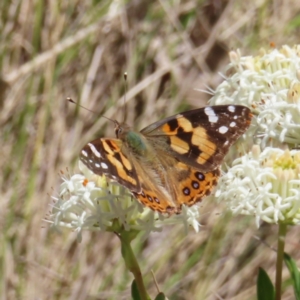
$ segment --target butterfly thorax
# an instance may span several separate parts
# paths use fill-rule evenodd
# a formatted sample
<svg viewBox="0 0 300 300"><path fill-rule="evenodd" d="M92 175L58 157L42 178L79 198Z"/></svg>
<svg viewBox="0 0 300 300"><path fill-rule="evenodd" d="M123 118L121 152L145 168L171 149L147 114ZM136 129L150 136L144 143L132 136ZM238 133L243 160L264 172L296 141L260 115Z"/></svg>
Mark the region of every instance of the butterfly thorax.
<svg viewBox="0 0 300 300"><path fill-rule="evenodd" d="M148 156L150 148L151 148L145 137L140 133L135 131L129 126L127 124L123 123L124 124L117 124L117 125L115 129L116 137L123 141L127 148L134 153L141 156Z"/></svg>

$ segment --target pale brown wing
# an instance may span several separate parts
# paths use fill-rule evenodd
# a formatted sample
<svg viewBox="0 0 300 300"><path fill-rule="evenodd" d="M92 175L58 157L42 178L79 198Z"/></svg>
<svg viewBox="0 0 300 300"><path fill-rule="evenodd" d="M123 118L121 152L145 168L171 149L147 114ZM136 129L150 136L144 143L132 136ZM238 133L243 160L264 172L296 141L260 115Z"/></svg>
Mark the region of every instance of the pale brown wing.
<svg viewBox="0 0 300 300"><path fill-rule="evenodd" d="M200 201L206 196L210 194L217 183L220 173L219 168L216 169L210 172L202 172L198 169L190 166L184 163L180 162L175 158L167 155L162 151L158 151L155 160L150 164L144 161L140 161L136 163L139 180L141 187L141 193L134 193L135 197L144 205L156 211L169 214L180 213L183 204L189 206L191 206Z"/></svg>
<svg viewBox="0 0 300 300"><path fill-rule="evenodd" d="M133 193L136 198L144 205L152 209L161 213L165 213L169 214L178 213L178 208L168 188L166 179L168 175L165 169L164 170L157 159L150 162L142 158L137 158L133 156L131 158L135 163L136 168L141 189L141 193Z"/></svg>

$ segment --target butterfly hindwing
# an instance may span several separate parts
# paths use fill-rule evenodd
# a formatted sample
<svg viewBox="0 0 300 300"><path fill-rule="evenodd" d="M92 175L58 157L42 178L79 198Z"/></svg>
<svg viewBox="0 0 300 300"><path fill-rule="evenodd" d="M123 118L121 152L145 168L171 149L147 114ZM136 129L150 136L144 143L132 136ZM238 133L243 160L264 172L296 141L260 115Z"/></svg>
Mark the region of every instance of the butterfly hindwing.
<svg viewBox="0 0 300 300"><path fill-rule="evenodd" d="M221 105L219 106L210 106L185 112L165 119L151 125L143 129L141 133L145 135L155 145L158 138L161 140L160 144L164 147L169 154L174 156L181 161L189 165L196 167L205 172L213 170L219 166L230 147L249 126L251 121L252 115L248 107L236 105Z"/></svg>
<svg viewBox="0 0 300 300"><path fill-rule="evenodd" d="M134 196L144 205L162 213L166 213L170 214L175 213L180 213L182 205L191 206L198 202L201 202L204 197L209 195L212 191L217 182L220 175L220 171L219 168L207 173L199 171L199 170L180 162L175 161L170 168L170 174L168 175L169 183L163 186L145 176L139 176L139 180L141 184L141 193L134 193ZM171 162L169 158L168 163Z"/></svg>
<svg viewBox="0 0 300 300"><path fill-rule="evenodd" d="M81 150L80 159L92 172L98 175L104 175L116 181L129 189L133 192L140 192L141 189L136 170L131 162L125 154L121 151L122 147L122 141L117 139L110 139L100 138L102 139L97 139L89 143Z"/></svg>
<svg viewBox="0 0 300 300"><path fill-rule="evenodd" d="M152 209L161 213L166 213L171 214L180 212L178 210L177 204L172 201L172 199L166 189L157 185L153 184L153 181L149 180L145 180L146 178L140 176L139 178L141 185L141 193L134 193L134 196L144 205Z"/></svg>
<svg viewBox="0 0 300 300"><path fill-rule="evenodd" d="M204 197L209 195L212 191L217 182L220 175L220 170L218 168L209 172L202 172L197 169L182 163L178 162L176 165L176 174L178 181L178 185L176 186L177 200L177 207L181 207L183 205L191 206L198 202L201 202Z"/></svg>

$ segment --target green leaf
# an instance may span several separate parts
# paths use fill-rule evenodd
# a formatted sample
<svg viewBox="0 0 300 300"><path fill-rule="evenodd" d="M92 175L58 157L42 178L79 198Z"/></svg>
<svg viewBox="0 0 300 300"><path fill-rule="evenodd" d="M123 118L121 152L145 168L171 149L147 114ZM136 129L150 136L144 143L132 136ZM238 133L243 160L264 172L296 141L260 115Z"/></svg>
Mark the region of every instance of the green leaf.
<svg viewBox="0 0 300 300"><path fill-rule="evenodd" d="M290 273L293 284L295 296L295 299L300 300L300 273L295 262L288 254L284 253L284 260Z"/></svg>
<svg viewBox="0 0 300 300"><path fill-rule="evenodd" d="M259 268L259 272L257 280L257 299L260 300L274 300L275 298L275 292L274 287L267 273L261 268Z"/></svg>
<svg viewBox="0 0 300 300"><path fill-rule="evenodd" d="M155 300L166 300L167 299L163 293L161 292L156 296Z"/></svg>
<svg viewBox="0 0 300 300"><path fill-rule="evenodd" d="M133 280L131 287L131 291L132 299L135 300L141 300L141 299L138 289L137 285L135 280Z"/></svg>

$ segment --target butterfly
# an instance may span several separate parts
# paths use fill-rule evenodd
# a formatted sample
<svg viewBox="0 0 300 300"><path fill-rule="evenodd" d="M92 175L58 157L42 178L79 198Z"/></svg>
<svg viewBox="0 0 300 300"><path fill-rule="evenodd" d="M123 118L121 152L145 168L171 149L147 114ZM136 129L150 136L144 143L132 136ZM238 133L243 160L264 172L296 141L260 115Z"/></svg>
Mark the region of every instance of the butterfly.
<svg viewBox="0 0 300 300"><path fill-rule="evenodd" d="M129 189L134 196L145 206L161 213L174 214L179 214L183 205L191 206L200 201L206 196L210 194L220 175L220 166L231 145L247 130L250 125L252 116L250 109L240 105L222 105L218 106L208 106L203 108L187 111L164 119L148 126L139 132L133 129L126 124L115 121L115 129L116 139L108 138L99 138L85 145L80 154L80 160L95 174L104 175Z"/></svg>

